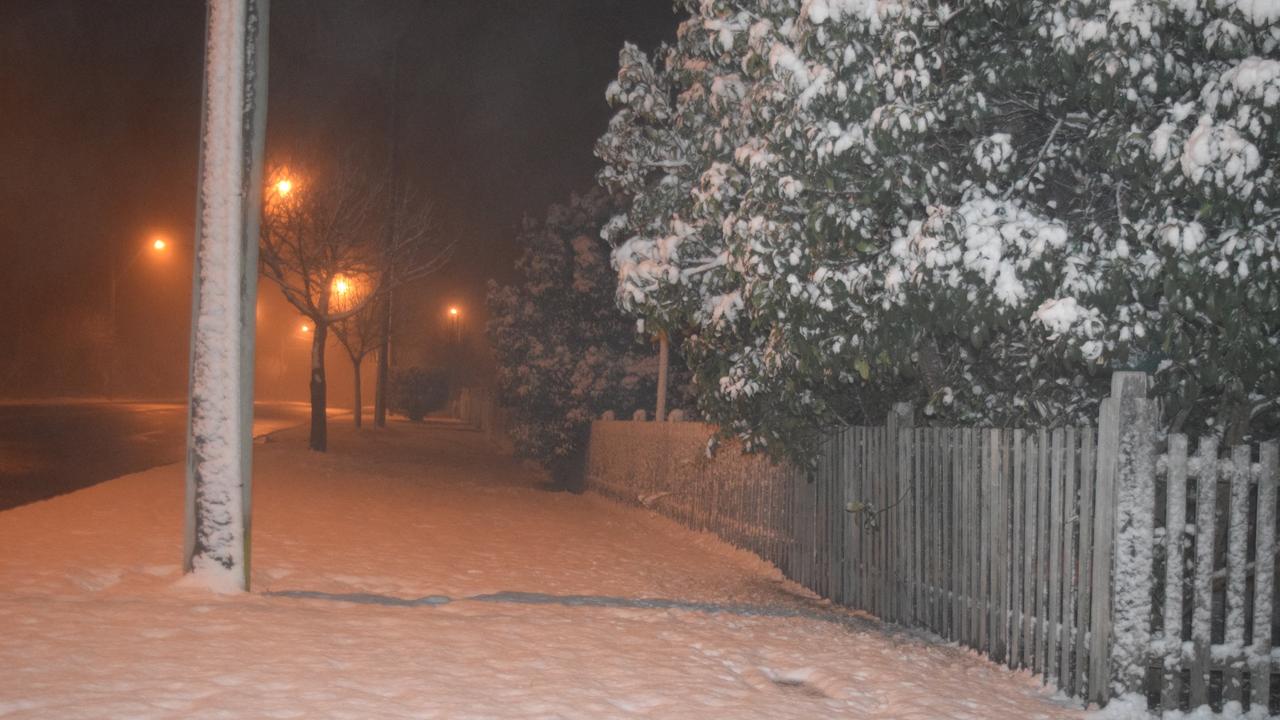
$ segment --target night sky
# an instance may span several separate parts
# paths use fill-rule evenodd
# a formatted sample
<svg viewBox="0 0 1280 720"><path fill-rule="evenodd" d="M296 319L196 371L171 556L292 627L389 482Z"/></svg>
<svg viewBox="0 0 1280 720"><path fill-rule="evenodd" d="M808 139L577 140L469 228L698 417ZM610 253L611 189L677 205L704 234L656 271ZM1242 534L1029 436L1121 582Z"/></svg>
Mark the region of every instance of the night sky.
<svg viewBox="0 0 1280 720"><path fill-rule="evenodd" d="M118 325L128 372L121 382L136 394L176 396L185 391L191 261L205 8L198 0L3 0L0 10L0 279L4 280L6 320L0 327L0 395L83 394L97 387L88 370L105 337L106 270L112 242L128 257L158 232L173 239L175 252L167 257L140 256L120 280ZM667 0L403 0L272 0L268 158L318 147L369 153L380 162L387 156L393 49L400 42L401 165L434 203L441 231L459 242L455 264L414 293L414 307L402 306L401 328L422 328L428 341L444 304L460 302L478 333L486 279L508 277L515 255L514 228L525 213L536 215L574 189L590 187L597 165L591 150L611 114L603 98L624 40L649 48L673 36L678 19ZM274 286L264 282L259 354L282 358L304 347L290 333L295 320ZM300 363L295 363L299 396L306 379Z"/></svg>

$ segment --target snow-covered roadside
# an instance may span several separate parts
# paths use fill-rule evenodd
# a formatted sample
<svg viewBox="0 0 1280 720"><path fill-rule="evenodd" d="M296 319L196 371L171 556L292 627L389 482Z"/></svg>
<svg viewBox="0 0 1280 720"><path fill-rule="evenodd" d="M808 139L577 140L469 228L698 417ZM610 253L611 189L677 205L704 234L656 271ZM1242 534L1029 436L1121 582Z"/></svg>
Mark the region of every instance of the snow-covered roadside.
<svg viewBox="0 0 1280 720"><path fill-rule="evenodd" d="M356 432L336 423L329 455L308 453L301 428L257 447L252 595L213 596L178 584L182 487L181 467L164 467L0 514L0 672L0 717L655 717L1059 718L1081 715L1050 700L1031 676L1007 672L960 649L880 630L867 621L833 622L838 613L812 599L758 559L650 514L598 498L543 491L536 476L508 459L489 454L473 433L395 423L388 432ZM787 617L642 606L537 604L463 599L503 591L625 599L655 598L810 613ZM404 607L264 595L290 591L375 594L402 599L447 595L453 603Z"/></svg>

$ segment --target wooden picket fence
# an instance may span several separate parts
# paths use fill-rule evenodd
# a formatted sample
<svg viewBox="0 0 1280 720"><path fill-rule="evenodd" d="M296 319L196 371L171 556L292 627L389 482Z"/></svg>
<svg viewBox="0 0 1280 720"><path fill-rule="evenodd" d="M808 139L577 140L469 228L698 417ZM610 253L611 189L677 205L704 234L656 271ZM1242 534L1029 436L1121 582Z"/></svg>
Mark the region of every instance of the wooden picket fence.
<svg viewBox="0 0 1280 720"><path fill-rule="evenodd" d="M1030 669L1067 694L1098 705L1128 693L1144 694L1153 708L1186 710L1229 703L1280 710L1280 608L1276 604L1277 442L1238 447L1221 457L1214 441L1204 441L1190 457L1185 436L1158 437L1155 401L1146 399L1147 377L1139 373L1117 373L1096 427L1042 430L912 427L910 408L896 407L884 426L843 428L826 436L816 470L807 473L728 449L709 461L702 450L713 427L689 423L596 422L592 427L587 487L626 502L645 505L696 529L708 530L775 563L786 576L836 602L964 644L1009 667Z"/></svg>
<svg viewBox="0 0 1280 720"><path fill-rule="evenodd" d="M507 412L499 403L496 393L484 387L462 387L454 406L454 413L459 420L484 434L489 441L502 445L507 444Z"/></svg>

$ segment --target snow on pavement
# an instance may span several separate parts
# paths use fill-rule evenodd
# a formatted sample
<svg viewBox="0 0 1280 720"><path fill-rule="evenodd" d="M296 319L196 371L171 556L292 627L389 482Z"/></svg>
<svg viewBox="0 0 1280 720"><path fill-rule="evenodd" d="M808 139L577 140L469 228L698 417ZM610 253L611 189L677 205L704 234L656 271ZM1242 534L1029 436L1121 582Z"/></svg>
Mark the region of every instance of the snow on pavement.
<svg viewBox="0 0 1280 720"><path fill-rule="evenodd" d="M1010 673L958 647L931 643L820 602L756 557L656 516L595 497L549 492L537 473L487 451L477 435L460 429L395 424L384 432L355 432L339 421L332 429L330 454L309 453L301 430L286 431L256 449L252 594L217 596L179 582L183 485L181 466L158 468L0 514L0 695L0 717L365 718L1069 718L1083 715L1052 698L1026 673ZM341 595L360 595L366 602L343 602ZM431 597L415 605L385 604Z"/></svg>

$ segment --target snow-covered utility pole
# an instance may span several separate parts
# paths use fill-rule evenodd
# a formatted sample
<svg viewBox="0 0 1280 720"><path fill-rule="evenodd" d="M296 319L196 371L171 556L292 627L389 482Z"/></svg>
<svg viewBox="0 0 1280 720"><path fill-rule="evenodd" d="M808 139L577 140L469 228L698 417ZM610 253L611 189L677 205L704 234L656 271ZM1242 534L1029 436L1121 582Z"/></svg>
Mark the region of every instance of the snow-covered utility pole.
<svg viewBox="0 0 1280 720"><path fill-rule="evenodd" d="M268 0L208 0L203 109L196 226L186 480L186 510L184 568L218 591L248 590L250 574L250 512L255 314L258 246L266 117Z"/></svg>

